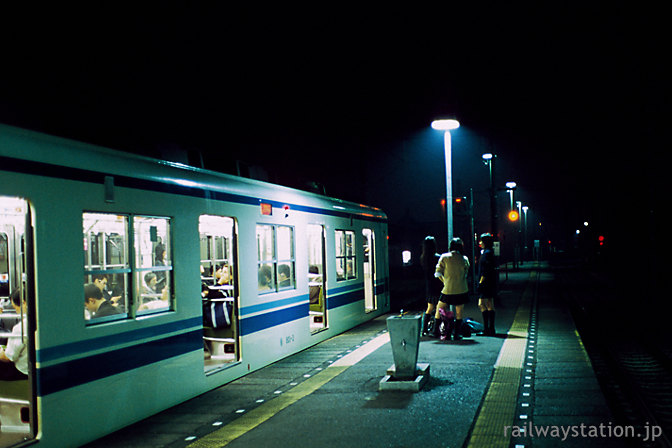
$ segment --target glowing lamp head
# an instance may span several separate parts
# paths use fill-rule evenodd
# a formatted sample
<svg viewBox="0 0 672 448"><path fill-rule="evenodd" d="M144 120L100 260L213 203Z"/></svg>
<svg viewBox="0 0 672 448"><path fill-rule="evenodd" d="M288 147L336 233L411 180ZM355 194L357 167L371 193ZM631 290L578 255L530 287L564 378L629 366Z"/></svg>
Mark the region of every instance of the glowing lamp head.
<svg viewBox="0 0 672 448"><path fill-rule="evenodd" d="M453 130L459 128L459 121L452 119L442 119L438 120L434 120L431 124L431 127L436 130L447 131Z"/></svg>

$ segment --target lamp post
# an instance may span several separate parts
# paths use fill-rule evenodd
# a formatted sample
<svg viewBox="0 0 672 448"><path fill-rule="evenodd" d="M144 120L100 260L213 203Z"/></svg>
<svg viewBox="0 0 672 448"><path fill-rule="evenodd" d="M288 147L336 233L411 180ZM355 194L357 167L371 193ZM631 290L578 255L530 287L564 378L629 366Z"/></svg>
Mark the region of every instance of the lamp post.
<svg viewBox="0 0 672 448"><path fill-rule="evenodd" d="M438 120L435 120L431 123L431 127L436 130L444 131L445 173L446 171L446 206L447 228L447 245L450 246L450 242L453 237L453 208L452 185L451 142L451 136L450 131L459 128L459 121L452 119L442 119Z"/></svg>
<svg viewBox="0 0 672 448"><path fill-rule="evenodd" d="M522 209L524 218L523 237L523 261L527 252L527 214L529 207L527 206L523 206Z"/></svg>
<svg viewBox="0 0 672 448"><path fill-rule="evenodd" d="M514 209L513 204L514 204L514 200L513 195L514 195L514 191L517 185L516 182L510 181L505 183L505 185L510 196L510 207L509 211Z"/></svg>
<svg viewBox="0 0 672 448"><path fill-rule="evenodd" d="M497 235L498 231L497 226L496 199L496 193L494 176L493 161L496 156L491 153L486 153L482 155L483 162L487 165L489 169L490 191L491 224L491 231L496 241L497 241Z"/></svg>

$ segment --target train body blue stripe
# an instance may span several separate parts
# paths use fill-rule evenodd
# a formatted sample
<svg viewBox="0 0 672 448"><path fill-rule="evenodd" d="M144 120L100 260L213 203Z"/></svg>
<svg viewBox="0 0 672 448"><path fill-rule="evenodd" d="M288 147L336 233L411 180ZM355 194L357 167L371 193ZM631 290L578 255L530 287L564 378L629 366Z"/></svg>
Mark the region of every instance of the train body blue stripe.
<svg viewBox="0 0 672 448"><path fill-rule="evenodd" d="M308 303L303 303L296 306L274 311L260 315L241 319L240 324L241 334L246 335L260 331L283 324L307 317L309 313L309 307Z"/></svg>
<svg viewBox="0 0 672 448"><path fill-rule="evenodd" d="M144 328L114 334L70 343L38 350L36 354L36 360L39 362L45 362L53 361L60 358L65 358L79 354L134 342L147 340L160 335L182 330L196 326L202 326L202 317L192 318Z"/></svg>
<svg viewBox="0 0 672 448"><path fill-rule="evenodd" d="M202 331L201 329L173 336L118 349L41 368L37 370L37 396L44 396L147 365L181 355L191 351L202 349Z"/></svg>

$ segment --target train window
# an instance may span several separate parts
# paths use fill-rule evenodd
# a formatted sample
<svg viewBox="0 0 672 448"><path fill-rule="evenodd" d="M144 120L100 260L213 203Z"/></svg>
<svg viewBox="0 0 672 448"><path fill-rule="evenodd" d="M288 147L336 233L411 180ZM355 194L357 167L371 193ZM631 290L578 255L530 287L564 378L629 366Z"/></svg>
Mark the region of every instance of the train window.
<svg viewBox="0 0 672 448"><path fill-rule="evenodd" d="M99 213L83 213L84 241L84 315L88 325L107 321L127 318L131 316L172 309L171 279L172 267L170 260L170 219L164 218L146 217ZM129 257L131 244L131 222L135 258ZM136 286L135 291L131 292L131 275ZM130 297L134 299L135 309L131 309Z"/></svg>
<svg viewBox="0 0 672 448"><path fill-rule="evenodd" d="M295 275L294 229L290 226L257 225L258 276L258 292L263 293L296 288Z"/></svg>
<svg viewBox="0 0 672 448"><path fill-rule="evenodd" d="M138 287L136 303L138 307L137 314L145 314L150 312L171 310L171 275L172 269L170 253L170 222L169 218L142 217L134 216L135 283Z"/></svg>
<svg viewBox="0 0 672 448"><path fill-rule="evenodd" d="M355 243L355 235L354 231L335 230L336 252L336 265L337 281L342 281L357 278L356 266Z"/></svg>
<svg viewBox="0 0 672 448"><path fill-rule="evenodd" d="M85 304L84 313L87 324L127 317L128 301L127 288L129 284L131 270L128 258L128 217L114 214L84 213L83 218L84 242L84 280Z"/></svg>

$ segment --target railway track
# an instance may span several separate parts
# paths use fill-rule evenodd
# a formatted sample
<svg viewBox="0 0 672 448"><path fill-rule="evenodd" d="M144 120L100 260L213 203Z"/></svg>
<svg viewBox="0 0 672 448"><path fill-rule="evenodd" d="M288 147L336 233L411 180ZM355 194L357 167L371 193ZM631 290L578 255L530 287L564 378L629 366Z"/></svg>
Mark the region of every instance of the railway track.
<svg viewBox="0 0 672 448"><path fill-rule="evenodd" d="M651 434L660 430L661 434L654 441L641 438L626 439L629 445L635 447L672 447L672 347L665 336L665 329L656 327L658 320L654 318L652 325L645 325L646 319L630 317L638 310L647 317L656 312L655 308L639 303L627 303L620 300L618 292L609 283L583 270L556 270L556 279L565 296L570 302L575 322L607 400L618 425L634 427L638 434Z"/></svg>

